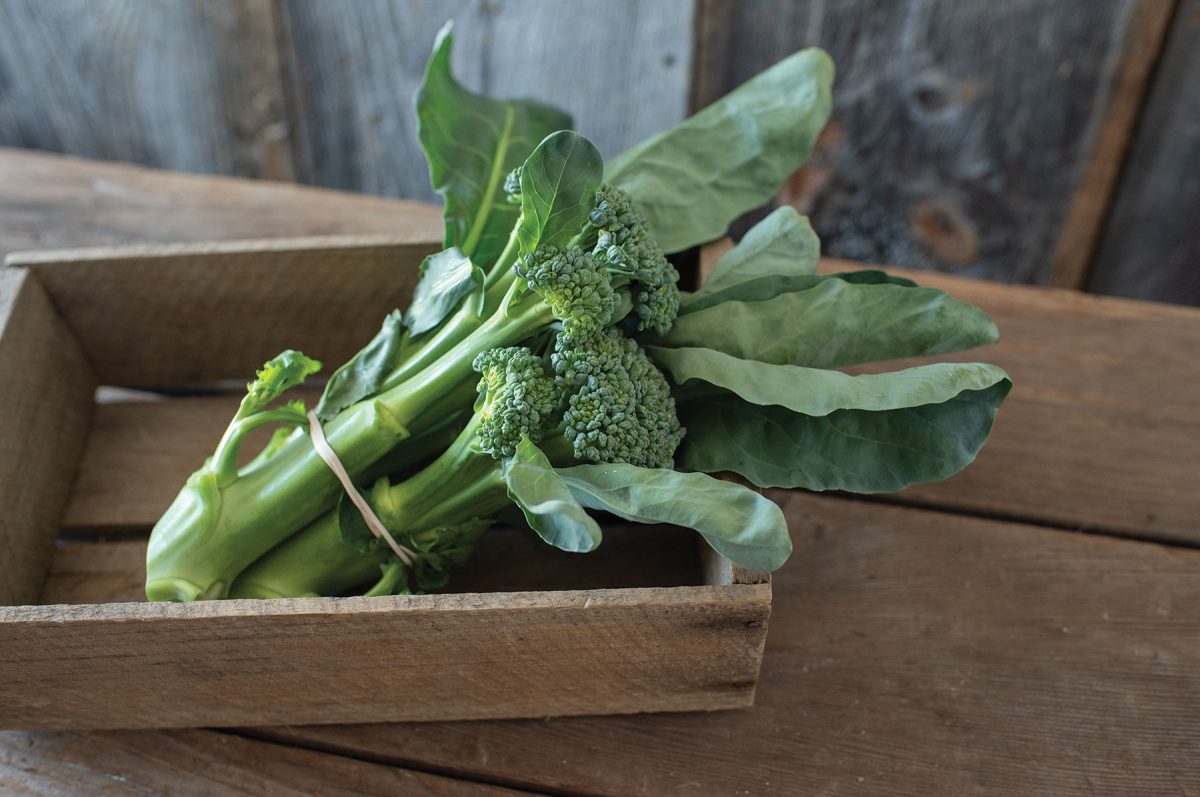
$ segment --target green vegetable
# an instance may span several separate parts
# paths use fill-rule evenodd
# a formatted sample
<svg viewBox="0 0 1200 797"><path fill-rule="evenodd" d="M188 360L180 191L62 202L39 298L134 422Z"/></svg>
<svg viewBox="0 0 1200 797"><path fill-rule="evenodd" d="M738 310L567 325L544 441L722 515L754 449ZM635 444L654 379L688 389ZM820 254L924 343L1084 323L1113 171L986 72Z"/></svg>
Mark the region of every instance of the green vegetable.
<svg viewBox="0 0 1200 797"><path fill-rule="evenodd" d="M708 475L729 470L758 485L878 492L947 476L968 465L985 440L1011 382L993 365L937 363L856 377L829 368L955 351L995 341L996 328L981 310L878 270L818 276L819 244L807 220L788 207L774 210L718 262L707 284L692 294L679 291L679 274L665 254L722 236L734 218L767 202L807 156L829 112L832 65L819 50L797 53L674 128L624 153L606 170L598 152L561 111L531 101L500 101L468 93L450 74L450 26L440 33L415 104L433 186L445 199L445 249L425 259L410 307L391 313L367 346L333 373L314 414L354 485L349 494L312 446L306 407L284 395L321 366L298 352L285 352L263 366L214 453L190 478L152 533L147 560L147 596L153 600L400 594L441 589L497 519L516 517L550 546L582 554L602 543L601 527L589 513L599 509L631 521L689 526L735 563L764 571L781 566L792 550L783 513L755 489ZM281 426L264 449L239 468L244 434L263 425ZM398 549L377 538L350 496L361 493Z"/></svg>

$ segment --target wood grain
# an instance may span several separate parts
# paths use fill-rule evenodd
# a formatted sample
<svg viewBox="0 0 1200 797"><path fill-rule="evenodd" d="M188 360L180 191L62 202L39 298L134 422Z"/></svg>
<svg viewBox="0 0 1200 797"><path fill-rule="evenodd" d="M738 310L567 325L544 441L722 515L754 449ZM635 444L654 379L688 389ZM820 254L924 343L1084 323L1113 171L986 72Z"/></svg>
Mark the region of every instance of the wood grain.
<svg viewBox="0 0 1200 797"><path fill-rule="evenodd" d="M1089 290L1128 297L1198 305L1200 301L1200 239L1195 224L1200 215L1200 94L1194 89L1200 78L1200 0L1182 0L1122 179L1120 189L1093 268Z"/></svg>
<svg viewBox="0 0 1200 797"><path fill-rule="evenodd" d="M795 493L784 500L798 551L775 579L776 602L756 707L745 711L700 715L257 730L256 735L412 766L450 767L473 776L557 792L596 795L830 794L947 795L1132 795L1191 794L1200 788L1195 760L1200 748L1200 651L1193 641L1200 632L1200 553L939 513Z"/></svg>
<svg viewBox="0 0 1200 797"><path fill-rule="evenodd" d="M56 532L84 444L91 413L95 379L77 343L55 313L39 283L27 271L0 269L0 372L3 376L0 392L0 520L0 604L33 603L40 592Z"/></svg>
<svg viewBox="0 0 1200 797"><path fill-rule="evenodd" d="M1090 133L1093 143L1082 169L1078 186L1051 257L1051 283L1058 287L1084 289L1088 280L1088 272L1113 199L1119 174L1136 125L1139 121L1151 76L1162 52L1166 34L1178 0L1137 0L1130 9L1119 57L1109 69L1112 76L1109 96L1103 100L1104 109L1093 117L1094 130Z"/></svg>
<svg viewBox="0 0 1200 797"><path fill-rule="evenodd" d="M738 708L752 704L771 597L769 584L346 598L208 601L186 604L142 603L0 607L0 727L28 729L142 728L459 719Z"/></svg>
<svg viewBox="0 0 1200 797"><path fill-rule="evenodd" d="M0 115L0 143L188 171L283 179L291 175L271 0L208 0L198 3L176 0L149 4L132 0L64 0L48 3L31 0L15 0L0 7Z"/></svg>
<svg viewBox="0 0 1200 797"><path fill-rule="evenodd" d="M328 364L327 375L373 337L386 313L408 304L422 258L439 247L439 240L422 233L405 236L367 236L119 247L12 253L6 263L32 268L84 349L102 384L139 387L180 386L222 379L248 379L263 362L288 348L297 349Z"/></svg>
<svg viewBox="0 0 1200 797"><path fill-rule="evenodd" d="M532 97L562 106L575 116L576 128L592 139L607 157L679 121L686 114L691 48L692 0L618 0L602 3L562 3L551 0L517 0L498 4L479 0L375 0L352 3L284 2L282 17L289 49L285 55L299 178L305 182L384 195L432 199L427 170L417 138L411 95L420 82L437 31L448 18L456 21L454 67L461 81L472 90L499 97Z"/></svg>
<svg viewBox="0 0 1200 797"><path fill-rule="evenodd" d="M399 236L441 234L441 210L427 204L374 198L278 183L186 175L120 164L108 164L63 156L0 148L0 253L29 249L56 249L109 244L239 240L276 237L353 234L385 234Z"/></svg>
<svg viewBox="0 0 1200 797"><path fill-rule="evenodd" d="M133 731L86 733L0 733L0 792L31 797L68 797L74 795L116 797L244 795L248 797L306 797L317 794L330 797L362 797L366 795L411 795L415 797L515 797L523 792L366 762L210 731L137 732Z"/></svg>
<svg viewBox="0 0 1200 797"><path fill-rule="evenodd" d="M763 0L708 0L701 4L700 51L696 64L695 104L704 104L801 46L818 45L828 50L837 66L833 118L812 162L785 190L783 198L810 215L827 253L840 257L1017 282L1049 281L1049 255L1062 234L1067 209L1095 146L1096 132L1113 96L1114 67L1125 46L1126 25L1139 0L1094 0L1085 13L1055 0L996 3L989 0L934 0L906 3Z"/></svg>

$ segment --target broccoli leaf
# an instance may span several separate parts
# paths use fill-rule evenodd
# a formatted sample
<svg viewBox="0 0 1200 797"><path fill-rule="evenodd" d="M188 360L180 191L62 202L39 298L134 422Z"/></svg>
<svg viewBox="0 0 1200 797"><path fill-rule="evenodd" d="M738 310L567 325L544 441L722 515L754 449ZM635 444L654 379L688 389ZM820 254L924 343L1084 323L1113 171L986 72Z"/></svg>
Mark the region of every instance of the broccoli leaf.
<svg viewBox="0 0 1200 797"><path fill-rule="evenodd" d="M484 283L484 273L457 247L453 247L426 257L420 268L420 280L414 291L413 299L405 322L411 335L416 336L435 328L458 307L461 300Z"/></svg>
<svg viewBox="0 0 1200 797"><path fill-rule="evenodd" d="M755 301L729 300L681 315L667 335L654 341L657 345L712 348L743 359L822 368L959 351L993 342L999 337L995 324L983 311L935 289L891 284L866 284L825 277L814 286Z"/></svg>
<svg viewBox="0 0 1200 797"><path fill-rule="evenodd" d="M320 362L312 359L295 350L286 350L265 364L256 374L256 379L247 385L247 394L243 399L235 417L240 419L261 411L284 392L303 383L307 377L318 372L322 366Z"/></svg>
<svg viewBox="0 0 1200 797"><path fill-rule="evenodd" d="M598 525L577 502L563 480L559 477L542 451L525 437L518 446L514 456L504 462L502 469L509 496L522 511L530 527L547 543L562 550L572 552L590 552L601 543L602 534Z"/></svg>
<svg viewBox="0 0 1200 797"><path fill-rule="evenodd" d="M754 404L780 406L810 416L824 416L839 410L851 409L877 412L944 402L966 390L984 390L1008 378L1005 372L996 366L978 363L934 363L894 372L853 376L842 372L788 365L779 365L740 359L712 349L647 347L647 353L671 374L676 384L684 385L690 380L700 380L727 390Z"/></svg>
<svg viewBox="0 0 1200 797"><path fill-rule="evenodd" d="M787 178L807 160L817 136L830 114L833 64L825 52L809 48L788 57L673 128L625 151L611 163L606 179L630 194L647 221L653 237L668 254L723 236L732 220L770 201Z"/></svg>
<svg viewBox="0 0 1200 797"><path fill-rule="evenodd" d="M788 205L778 208L748 231L739 243L719 259L700 292L719 290L750 279L768 276L815 275L820 255L820 243L807 218Z"/></svg>
<svg viewBox="0 0 1200 797"><path fill-rule="evenodd" d="M528 100L498 101L469 92L454 79L451 73L452 26L448 23L439 34L422 83L414 97L418 121L418 136L429 163L432 188L444 197L445 247L457 246L479 266L490 266L505 247L520 212L518 206L505 200L504 179L511 170L520 166L545 135L572 127L571 117L560 109Z"/></svg>
<svg viewBox="0 0 1200 797"><path fill-rule="evenodd" d="M1010 380L1004 379L983 390L965 390L944 402L885 411L839 410L818 418L801 414L780 406L757 406L725 391L679 401L680 420L689 429L676 459L682 466L701 471L733 471L759 486L800 487L816 491L837 489L860 493L893 492L913 484L941 480L970 465L990 433L999 406L1012 387Z"/></svg>
<svg viewBox="0 0 1200 797"><path fill-rule="evenodd" d="M334 372L330 378L316 408L317 417L323 422L329 421L345 408L378 392L382 387L388 375L398 363L402 348L404 329L401 311L397 310L386 316L380 330L368 344Z"/></svg>
<svg viewBox="0 0 1200 797"><path fill-rule="evenodd" d="M602 464L567 467L556 471L577 501L585 507L607 511L628 520L647 523L668 523L695 529L717 551L738 565L755 570L775 570L784 563L793 549L783 513L775 503L749 488L700 473L682 473L668 469L649 469L626 464Z"/></svg>
<svg viewBox="0 0 1200 797"><path fill-rule="evenodd" d="M747 279L716 290L703 289L684 298L680 314L695 312L728 301L762 301L784 293L808 289L828 280L836 279L853 284L889 284L906 287L919 287L914 281L905 278L890 275L882 271L866 269L825 275L807 274L768 274Z"/></svg>
<svg viewBox="0 0 1200 797"><path fill-rule="evenodd" d="M529 253L544 245L564 246L579 232L591 213L603 175L603 162L600 153L588 139L572 131L559 131L544 139L520 168L521 219L516 231L521 253Z"/></svg>

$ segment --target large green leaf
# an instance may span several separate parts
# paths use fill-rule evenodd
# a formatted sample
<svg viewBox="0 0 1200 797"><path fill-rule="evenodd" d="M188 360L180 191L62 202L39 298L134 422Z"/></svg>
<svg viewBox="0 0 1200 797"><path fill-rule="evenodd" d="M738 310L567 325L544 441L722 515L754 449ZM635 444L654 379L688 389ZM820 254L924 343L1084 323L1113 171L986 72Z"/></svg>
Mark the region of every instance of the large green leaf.
<svg viewBox="0 0 1200 797"><path fill-rule="evenodd" d="M679 316L668 335L654 342L673 347L709 347L744 359L821 368L958 351L993 342L999 337L994 322L977 307L955 300L937 289L889 284L859 284L840 279L824 279L813 286L758 301L730 300Z"/></svg>
<svg viewBox="0 0 1200 797"><path fill-rule="evenodd" d="M788 205L774 211L748 231L739 243L719 259L701 289L701 293L715 291L744 281L767 276L786 275L815 275L820 255L820 243L807 218Z"/></svg>
<svg viewBox="0 0 1200 797"><path fill-rule="evenodd" d="M648 222L654 238L668 254L720 237L735 218L770 201L785 180L808 159L815 140L831 110L832 61L822 50L807 49L790 56L671 129L625 151L611 163L606 179L629 193Z"/></svg>
<svg viewBox="0 0 1200 797"><path fill-rule="evenodd" d="M603 177L603 162L600 153L586 137L570 131L560 131L550 135L539 144L520 169L521 215L517 236L521 253L531 252L540 245L564 246L579 232L594 207L595 195Z"/></svg>
<svg viewBox="0 0 1200 797"><path fill-rule="evenodd" d="M855 284L889 284L906 287L918 287L917 283L906 278L894 276L878 270L865 269L824 275L810 274L766 274L731 283L717 289L710 289L707 285L699 291L685 296L681 306L680 314L695 312L728 301L762 301L784 293L808 289L823 282L834 279Z"/></svg>
<svg viewBox="0 0 1200 797"><path fill-rule="evenodd" d="M452 247L425 258L420 269L420 280L416 286L406 320L406 324L411 334L416 336L435 328L458 307L462 299L484 283L485 275L458 247Z"/></svg>
<svg viewBox="0 0 1200 797"><path fill-rule="evenodd" d="M498 101L468 92L452 77L450 60L452 37L449 22L438 35L423 81L415 96L419 139L428 159L432 186L445 200L445 248L456 245L478 265L489 266L505 247L521 210L507 199L502 186L507 173L521 165L541 140L554 131L571 128L572 120L564 111L532 101Z"/></svg>
<svg viewBox="0 0 1200 797"><path fill-rule="evenodd" d="M543 452L526 437L518 445L514 455L503 463L502 469L509 496L522 511L528 524L545 542L559 549L571 552L589 552L600 544L602 536L599 526L578 503L565 483L558 475Z"/></svg>
<svg viewBox="0 0 1200 797"><path fill-rule="evenodd" d="M682 466L705 472L733 471L759 486L800 487L816 491L838 489L861 493L892 492L916 483L938 481L957 472L972 462L990 432L998 408L1012 385L1005 379L983 390L965 390L945 402L885 411L839 410L819 418L800 414L780 406L758 406L724 391L680 401L679 416L688 431L676 459Z"/></svg>
<svg viewBox="0 0 1200 797"><path fill-rule="evenodd" d="M984 390L1008 378L1005 372L996 366L979 363L935 363L894 372L853 376L837 371L788 365L777 365L741 359L711 349L695 348L673 349L651 346L646 350L656 362L670 373L675 383L685 387L690 380L699 380L736 394L752 404L776 405L810 416L824 416L839 410L851 409L877 412L944 402L966 390Z"/></svg>
<svg viewBox="0 0 1200 797"><path fill-rule="evenodd" d="M381 389L386 378L398 362L403 342L404 328L401 311L397 310L386 316L380 330L368 344L334 372L327 383L316 410L319 419L323 422L329 421L345 408L376 393Z"/></svg>
<svg viewBox="0 0 1200 797"><path fill-rule="evenodd" d="M697 530L714 549L738 565L757 570L775 570L784 563L793 549L783 513L775 503L749 488L700 473L683 473L667 469L648 469L626 464L575 465L557 471L578 502L586 507L610 512L630 521L680 525Z"/></svg>

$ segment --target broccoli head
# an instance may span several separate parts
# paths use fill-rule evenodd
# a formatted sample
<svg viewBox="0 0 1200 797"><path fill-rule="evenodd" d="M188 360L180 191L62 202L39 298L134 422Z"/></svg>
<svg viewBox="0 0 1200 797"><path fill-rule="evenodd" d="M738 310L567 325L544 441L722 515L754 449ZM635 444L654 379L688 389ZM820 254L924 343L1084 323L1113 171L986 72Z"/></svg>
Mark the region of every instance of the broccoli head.
<svg viewBox="0 0 1200 797"><path fill-rule="evenodd" d="M473 368L482 375L478 385L479 397L475 406L478 419L476 447L496 458L511 456L524 436L537 441L554 422L553 418L558 402L558 394L554 380L545 373L541 359L525 347L506 347L483 352L474 359Z"/></svg>
<svg viewBox="0 0 1200 797"><path fill-rule="evenodd" d="M552 358L556 383L566 400L561 425L562 434L571 443L575 458L598 463L626 463L646 467L672 467L674 453L683 436L667 381L635 342L610 329L582 336L560 333Z"/></svg>
<svg viewBox="0 0 1200 797"><path fill-rule="evenodd" d="M612 272L626 277L636 284L632 290L637 331L653 330L660 335L668 332L678 313L680 297L677 285L679 274L666 258L661 249L651 236L642 217L638 214L628 194L605 183L596 194L596 203L588 222L598 232L592 254Z"/></svg>

